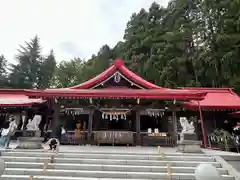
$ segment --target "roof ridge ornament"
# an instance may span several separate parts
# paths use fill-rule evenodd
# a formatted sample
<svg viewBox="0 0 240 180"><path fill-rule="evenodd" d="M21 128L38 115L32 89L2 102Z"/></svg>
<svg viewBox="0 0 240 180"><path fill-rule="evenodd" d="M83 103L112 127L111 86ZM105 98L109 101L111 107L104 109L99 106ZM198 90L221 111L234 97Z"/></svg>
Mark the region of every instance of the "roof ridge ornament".
<svg viewBox="0 0 240 180"><path fill-rule="evenodd" d="M114 65L117 69L118 68L124 65L124 63L122 59L118 58L117 57L114 61Z"/></svg>

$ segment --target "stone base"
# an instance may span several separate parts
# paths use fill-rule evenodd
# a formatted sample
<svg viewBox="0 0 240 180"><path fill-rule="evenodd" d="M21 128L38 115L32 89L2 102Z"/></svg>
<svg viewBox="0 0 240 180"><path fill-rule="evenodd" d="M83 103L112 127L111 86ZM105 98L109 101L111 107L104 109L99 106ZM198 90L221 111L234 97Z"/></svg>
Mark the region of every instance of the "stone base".
<svg viewBox="0 0 240 180"><path fill-rule="evenodd" d="M197 141L197 137L195 133L191 134L185 133L181 136L183 136L183 139L181 140L186 140Z"/></svg>
<svg viewBox="0 0 240 180"><path fill-rule="evenodd" d="M201 141L187 140L182 140L177 143L178 145L178 150L179 152L188 153L203 153L201 149Z"/></svg>
<svg viewBox="0 0 240 180"><path fill-rule="evenodd" d="M18 144L16 148L14 149L43 149L42 144L44 138L38 137L19 137L18 140Z"/></svg>
<svg viewBox="0 0 240 180"><path fill-rule="evenodd" d="M180 133L180 140L179 138L180 141L185 140L197 141L197 137L195 133Z"/></svg>

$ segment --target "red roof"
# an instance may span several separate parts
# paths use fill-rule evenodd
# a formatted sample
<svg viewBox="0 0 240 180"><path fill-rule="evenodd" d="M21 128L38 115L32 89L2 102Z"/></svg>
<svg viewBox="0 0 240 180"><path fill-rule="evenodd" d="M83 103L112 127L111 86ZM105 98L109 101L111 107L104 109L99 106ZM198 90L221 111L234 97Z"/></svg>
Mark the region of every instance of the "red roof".
<svg viewBox="0 0 240 180"><path fill-rule="evenodd" d="M240 109L240 97L229 88L185 88L183 89L192 90L196 92L207 92L207 93L204 99L200 101L199 101L201 108L216 109ZM183 103L186 108L198 108L198 102L193 100L192 101Z"/></svg>
<svg viewBox="0 0 240 180"><path fill-rule="evenodd" d="M22 106L20 107L25 106L31 106L36 103L37 104L39 104L45 102L44 100L40 99L31 99L27 96L23 94L13 94L15 93L11 94L7 94L3 93L5 94L0 94L0 106L3 107L18 106L16 107ZM18 91L12 91L16 93Z"/></svg>
<svg viewBox="0 0 240 180"><path fill-rule="evenodd" d="M130 98L134 99L138 98L145 99L166 99L187 100L192 99L199 100L203 99L206 94L205 92L197 92L189 90L175 89L140 89L120 88L108 88L104 89L57 89L35 90L25 90L26 95L34 97L63 97L70 98L74 97L79 98Z"/></svg>
<svg viewBox="0 0 240 180"><path fill-rule="evenodd" d="M117 71L118 71L127 78L137 84L146 89L160 89L162 88L145 80L137 75L131 71L126 67L121 59L117 58L111 66L106 70L95 77L79 85L73 86L75 87L70 87L70 89L88 89L94 86L99 84L110 77L112 75Z"/></svg>

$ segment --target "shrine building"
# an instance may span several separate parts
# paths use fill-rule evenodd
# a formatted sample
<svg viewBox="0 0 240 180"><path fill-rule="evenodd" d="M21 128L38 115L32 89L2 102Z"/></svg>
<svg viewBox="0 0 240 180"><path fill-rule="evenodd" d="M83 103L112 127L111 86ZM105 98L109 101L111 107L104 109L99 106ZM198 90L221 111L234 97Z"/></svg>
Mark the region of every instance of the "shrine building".
<svg viewBox="0 0 240 180"><path fill-rule="evenodd" d="M179 119L181 117L187 117L188 121L193 121L196 133L199 139L203 141L203 145L207 147L207 134L222 126L226 120L233 122L231 114L240 110L240 97L230 88L182 88L172 89L160 87L143 79L131 71L126 67L121 59L116 59L110 67L100 74L93 78L81 84L71 87L52 89L0 89L0 124L1 126L10 114L19 116L20 120L18 131L16 136L21 136L22 131L24 131L24 124L36 114L41 115L42 120L38 128L43 132L49 133L54 137L57 133L58 126L63 126L69 134L66 144L74 144L78 145L85 144L132 145L153 146L157 145L174 147L177 141L178 135L181 130Z"/></svg>

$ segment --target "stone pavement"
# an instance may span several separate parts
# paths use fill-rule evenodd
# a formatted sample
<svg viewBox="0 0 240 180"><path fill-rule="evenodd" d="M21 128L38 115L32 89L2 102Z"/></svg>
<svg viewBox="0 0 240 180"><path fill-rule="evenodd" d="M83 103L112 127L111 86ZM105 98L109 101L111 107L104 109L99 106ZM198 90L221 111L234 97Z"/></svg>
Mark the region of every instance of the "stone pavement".
<svg viewBox="0 0 240 180"><path fill-rule="evenodd" d="M79 152L83 151L94 152L117 152L121 151L123 153L149 154L156 154L157 152L157 147L146 147L138 146L134 147L118 146L92 146L88 145L84 146L63 145L61 145L59 149L60 152L67 152L65 151L72 152ZM161 147L161 152L170 153L176 153L177 149L175 148ZM15 148L17 145L17 143L16 142L12 142L10 146L11 148ZM48 145L47 147L44 143L43 146L46 149L48 149ZM36 151L38 151L37 149Z"/></svg>

